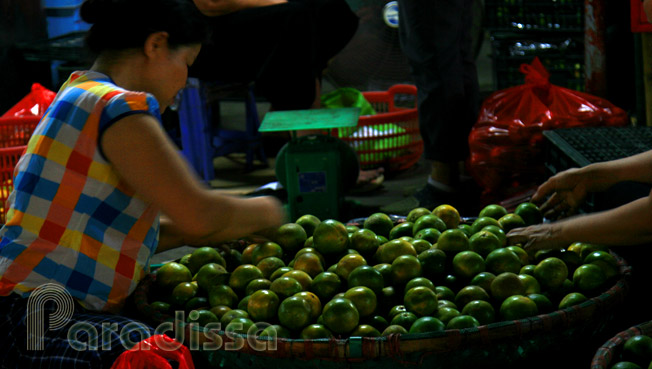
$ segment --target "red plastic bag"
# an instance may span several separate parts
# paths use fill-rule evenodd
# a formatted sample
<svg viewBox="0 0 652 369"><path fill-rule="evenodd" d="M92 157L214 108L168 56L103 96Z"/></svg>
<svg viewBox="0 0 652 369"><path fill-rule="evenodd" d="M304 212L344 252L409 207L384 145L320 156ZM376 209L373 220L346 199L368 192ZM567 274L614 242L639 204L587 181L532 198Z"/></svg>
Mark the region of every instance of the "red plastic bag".
<svg viewBox="0 0 652 369"><path fill-rule="evenodd" d="M592 95L550 84L549 74L537 57L531 64L522 64L520 70L525 76L525 84L494 92L483 103L477 120L469 136L470 156L468 168L475 179L484 189L485 194L516 187L525 188L528 184L535 185L545 179L545 171L542 148L544 139L542 134L544 130L561 128L599 126L619 126L627 124L628 120L626 112L608 101Z"/></svg>
<svg viewBox="0 0 652 369"><path fill-rule="evenodd" d="M31 88L31 92L5 113L1 117L14 117L37 116L41 117L45 112L56 96L56 93L35 82Z"/></svg>
<svg viewBox="0 0 652 369"><path fill-rule="evenodd" d="M129 350L122 353L113 364L111 369L173 369L167 360L169 359L178 362L178 369L194 369L194 364L189 349L177 341L167 336L159 334L150 337L140 342Z"/></svg>

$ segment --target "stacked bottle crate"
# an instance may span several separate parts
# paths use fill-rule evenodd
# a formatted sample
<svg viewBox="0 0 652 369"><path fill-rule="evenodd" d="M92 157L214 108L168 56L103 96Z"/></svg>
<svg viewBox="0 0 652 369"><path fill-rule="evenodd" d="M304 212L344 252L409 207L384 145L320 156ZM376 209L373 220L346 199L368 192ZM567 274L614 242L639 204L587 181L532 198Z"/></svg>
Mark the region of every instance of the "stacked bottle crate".
<svg viewBox="0 0 652 369"><path fill-rule="evenodd" d="M524 83L524 76L519 70L521 64L531 62L535 56L539 58L550 74L550 83L580 91L584 91L584 0L485 0L485 27L489 32L491 38L494 79L494 87L498 90Z"/></svg>

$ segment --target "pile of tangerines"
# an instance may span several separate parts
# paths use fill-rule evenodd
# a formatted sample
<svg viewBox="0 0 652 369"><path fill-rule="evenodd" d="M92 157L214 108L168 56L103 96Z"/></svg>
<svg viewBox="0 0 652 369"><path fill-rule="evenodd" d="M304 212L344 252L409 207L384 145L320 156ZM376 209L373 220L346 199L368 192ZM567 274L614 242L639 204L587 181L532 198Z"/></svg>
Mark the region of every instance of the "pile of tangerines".
<svg viewBox="0 0 652 369"><path fill-rule="evenodd" d="M462 219L454 206L442 205L434 209L416 208L397 222L385 213L373 213L360 224L346 224L334 219L321 220L312 215L303 215L294 222L282 225L265 241L247 244L225 251L210 247L201 247L177 261L164 264L156 272L156 286L149 295L151 306L167 314L183 309L189 322L220 329L228 333L303 339L417 333L473 327L500 321L526 318L581 303L605 290L619 275L617 259L603 246L573 242L566 250L540 251L531 256L518 245L507 246L505 233L514 228L543 222L542 214L535 204L524 202L512 212L497 204L488 205L473 219Z"/></svg>

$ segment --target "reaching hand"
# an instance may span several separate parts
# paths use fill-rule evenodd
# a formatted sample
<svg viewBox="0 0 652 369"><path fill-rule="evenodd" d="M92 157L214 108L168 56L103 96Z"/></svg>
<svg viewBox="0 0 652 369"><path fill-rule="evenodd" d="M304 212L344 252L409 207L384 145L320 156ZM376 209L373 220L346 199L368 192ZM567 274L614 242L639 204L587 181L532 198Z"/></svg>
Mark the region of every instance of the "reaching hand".
<svg viewBox="0 0 652 369"><path fill-rule="evenodd" d="M543 249L561 249L568 246L558 239L558 227L553 223L545 223L527 227L514 229L507 233L507 242L512 245L516 244L520 244L529 254Z"/></svg>
<svg viewBox="0 0 652 369"><path fill-rule="evenodd" d="M588 192L590 178L582 173L577 169L573 168L557 174L550 178L539 187L533 196L531 201L538 204L543 203L540 207L544 216L549 219L554 219L567 217L576 213L579 207L585 199Z"/></svg>

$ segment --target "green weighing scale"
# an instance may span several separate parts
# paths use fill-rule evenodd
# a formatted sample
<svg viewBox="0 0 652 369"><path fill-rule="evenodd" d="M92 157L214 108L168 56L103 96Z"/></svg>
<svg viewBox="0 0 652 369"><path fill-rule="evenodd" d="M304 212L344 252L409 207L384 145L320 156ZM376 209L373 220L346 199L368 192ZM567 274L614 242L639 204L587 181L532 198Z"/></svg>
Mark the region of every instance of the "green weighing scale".
<svg viewBox="0 0 652 369"><path fill-rule="evenodd" d="M329 130L333 128L353 127L357 126L360 108L331 108L289 111L267 112L258 130L262 132L283 131L291 131L291 139L279 152L276 159L276 177L286 190L288 195L288 207L291 219L295 220L302 215L311 214L321 219L338 219L344 202L344 192L356 184L360 167L356 153L350 146L338 138L329 135L319 134L297 137L296 130Z"/></svg>

